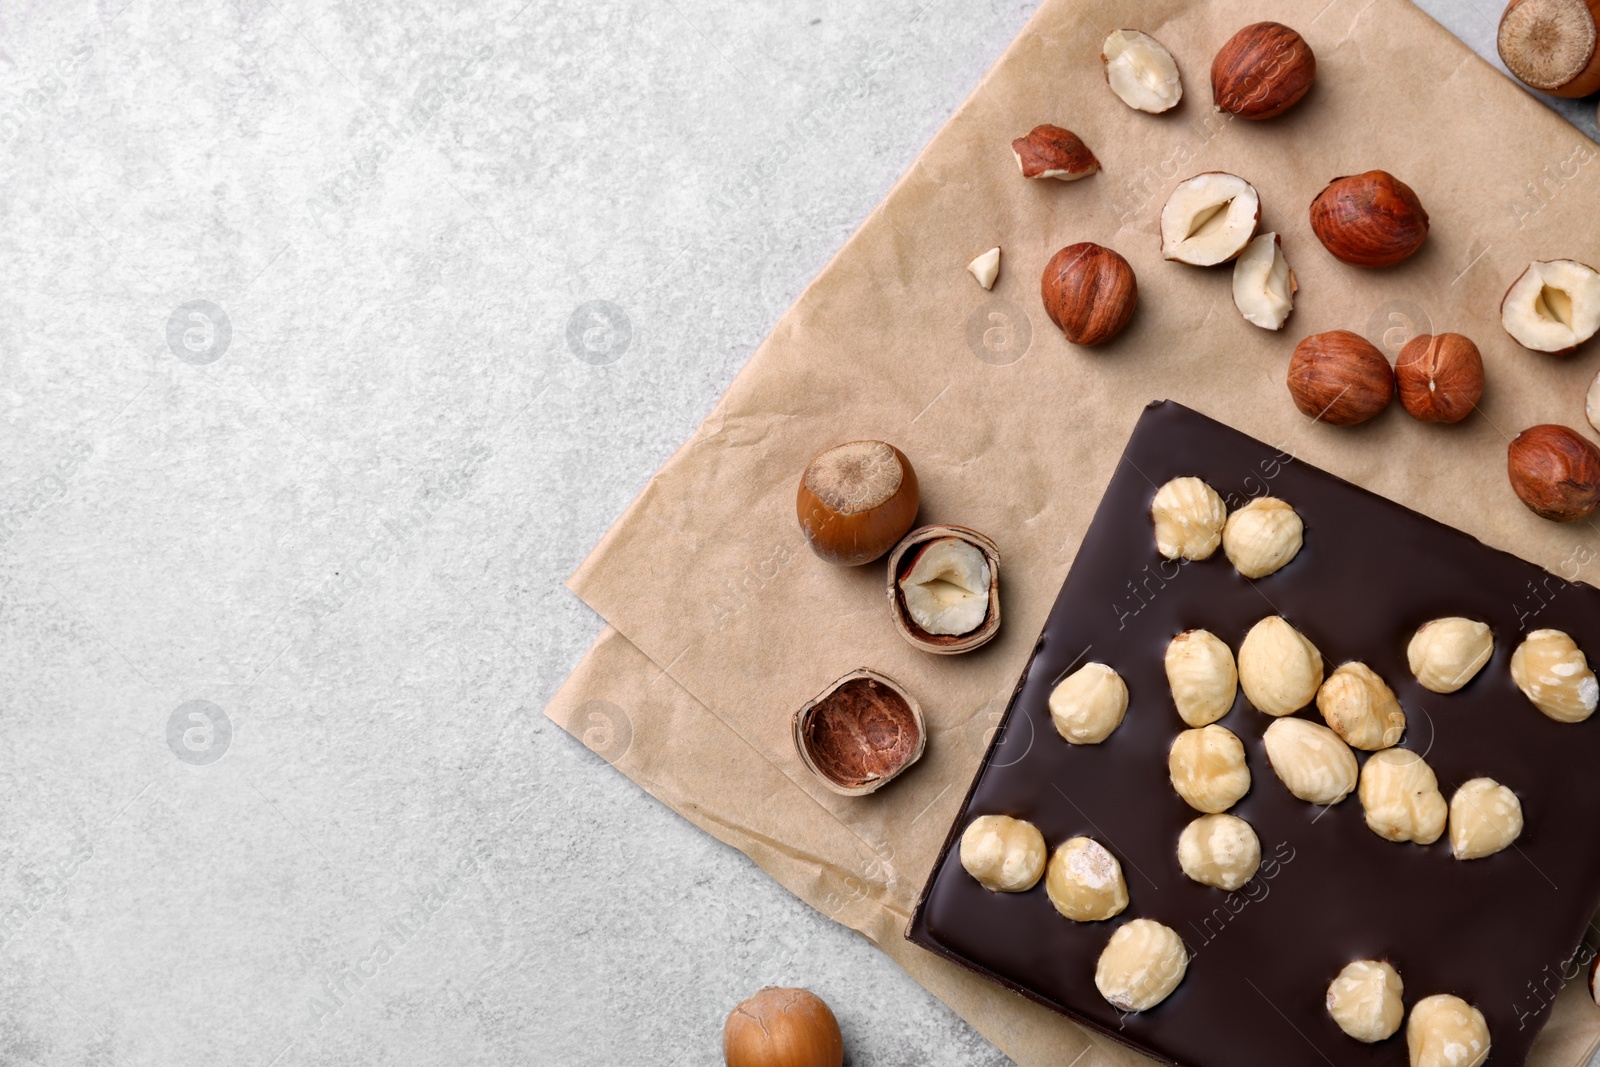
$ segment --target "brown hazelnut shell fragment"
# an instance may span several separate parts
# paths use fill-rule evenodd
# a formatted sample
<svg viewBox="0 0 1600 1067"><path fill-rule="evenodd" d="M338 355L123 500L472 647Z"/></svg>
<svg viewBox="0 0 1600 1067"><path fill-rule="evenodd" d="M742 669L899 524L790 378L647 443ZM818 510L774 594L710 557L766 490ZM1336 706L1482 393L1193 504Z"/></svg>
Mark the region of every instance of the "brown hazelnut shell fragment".
<svg viewBox="0 0 1600 1067"><path fill-rule="evenodd" d="M1269 119L1282 113L1304 98L1315 78L1316 60L1313 51L1301 35L1292 29L1277 22L1261 22L1244 27L1225 43L1213 60L1211 75L1214 101L1217 109L1251 120Z"/></svg>
<svg viewBox="0 0 1600 1067"><path fill-rule="evenodd" d="M915 520L919 504L919 486L910 460L897 448L882 441L853 441L830 448L812 459L802 476L797 494L797 513L800 526L813 552L827 562L843 566L857 566L882 557L905 535Z"/></svg>
<svg viewBox="0 0 1600 1067"><path fill-rule="evenodd" d="M1460 334L1447 333L1436 335L1419 335L1404 345L1397 359L1395 372L1401 403L1409 414L1423 422L1456 423L1467 417L1476 408L1484 389L1484 368L1480 351L1471 340Z"/></svg>
<svg viewBox="0 0 1600 1067"><path fill-rule="evenodd" d="M1309 219L1314 233L1332 255L1346 263L1365 268L1377 268L1395 265L1413 254L1424 244L1429 228L1429 217L1412 188L1385 171L1373 170L1361 174L1334 178L1312 202Z"/></svg>
<svg viewBox="0 0 1600 1067"><path fill-rule="evenodd" d="M1554 521L1566 522L1586 519L1600 509L1600 449L1576 432L1564 426L1545 424L1525 429L1508 446L1508 473L1513 490L1527 507L1542 517Z"/></svg>
<svg viewBox="0 0 1600 1067"><path fill-rule="evenodd" d="M1068 181L1074 181L1095 173L1100 166L1094 154L1076 133L1049 123L1035 127L1027 136L1015 139L1011 146L1022 174L1026 178L1052 178Z"/></svg>
<svg viewBox="0 0 1600 1067"><path fill-rule="evenodd" d="M1083 242L1061 249L1047 264L1042 277L1041 294L1046 312L1070 342L1084 346L1098 345L1114 338L1127 326L1137 303L1137 283L1135 273L1124 257L1113 250L1091 242Z"/></svg>
<svg viewBox="0 0 1600 1067"><path fill-rule="evenodd" d="M854 796L874 793L921 758L926 745L926 724L919 705L902 686L886 676L863 667L840 678L796 713L792 724L795 743L803 764L834 792Z"/></svg>
<svg viewBox="0 0 1600 1067"><path fill-rule="evenodd" d="M1382 353L1362 336L1346 330L1334 330L1307 337L1298 344L1290 361L1287 380L1289 391L1298 409L1308 417L1337 426L1349 426L1363 422L1382 412L1389 405L1395 390L1395 375Z"/></svg>
<svg viewBox="0 0 1600 1067"><path fill-rule="evenodd" d="M999 631L1001 615L999 588L1000 580L1000 555L997 545L983 534L966 527L951 525L927 525L912 531L896 547L889 557L887 594L896 628L909 643L927 652L940 655L956 654L972 650L990 641ZM944 538L954 538L971 544L983 554L989 569L989 607L983 622L975 630L958 635L928 633L919 626L908 609L899 583L915 564L918 548Z"/></svg>

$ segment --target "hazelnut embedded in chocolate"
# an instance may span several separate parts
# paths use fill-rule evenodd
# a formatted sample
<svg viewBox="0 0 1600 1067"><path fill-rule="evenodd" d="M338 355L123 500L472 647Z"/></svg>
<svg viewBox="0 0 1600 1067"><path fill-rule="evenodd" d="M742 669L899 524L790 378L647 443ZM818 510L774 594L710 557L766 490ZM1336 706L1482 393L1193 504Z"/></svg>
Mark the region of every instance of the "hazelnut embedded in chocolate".
<svg viewBox="0 0 1600 1067"><path fill-rule="evenodd" d="M866 795L880 788L921 758L926 742L926 731L922 712L916 701L892 679L864 667L844 676L799 710L793 720L794 740L803 763L833 791L847 795Z"/></svg>

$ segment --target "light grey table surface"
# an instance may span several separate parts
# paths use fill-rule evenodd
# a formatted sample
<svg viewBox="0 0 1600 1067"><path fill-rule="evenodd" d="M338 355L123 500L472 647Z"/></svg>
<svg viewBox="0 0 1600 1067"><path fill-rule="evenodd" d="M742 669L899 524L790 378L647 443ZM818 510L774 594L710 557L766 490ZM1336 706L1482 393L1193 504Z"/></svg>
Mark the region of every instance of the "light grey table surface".
<svg viewBox="0 0 1600 1067"><path fill-rule="evenodd" d="M1019 30L1035 5L997 0L763 4L724 0L497 0L318 4L311 0L15 0L0 12L0 413L0 1065L715 1064L726 1009L762 984L806 984L836 1006L855 1065L994 1065L1008 1061L865 942L792 899L742 856L699 833L542 718L540 710L602 625L561 582L719 396L779 316L864 218ZM1454 31L1492 55L1493 4L1426 0ZM1594 135L1592 102L1568 109Z"/></svg>

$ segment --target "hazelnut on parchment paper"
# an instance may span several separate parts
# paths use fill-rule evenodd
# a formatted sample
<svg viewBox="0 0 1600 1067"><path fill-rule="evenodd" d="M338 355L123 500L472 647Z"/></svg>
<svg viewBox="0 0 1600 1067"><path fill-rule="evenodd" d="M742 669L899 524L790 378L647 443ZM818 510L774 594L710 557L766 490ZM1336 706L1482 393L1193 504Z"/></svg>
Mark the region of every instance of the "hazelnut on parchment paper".
<svg viewBox="0 0 1600 1067"><path fill-rule="evenodd" d="M1162 556L1169 559L1203 560L1210 557L1221 543L1223 529L1228 517L1227 508L1220 495L1209 485L1197 477L1180 477L1168 481L1159 488L1152 501L1151 512L1157 548Z"/></svg>
<svg viewBox="0 0 1600 1067"><path fill-rule="evenodd" d="M1116 29L1107 36L1101 49L1107 83L1115 95L1131 108L1153 114L1162 113L1177 105L1183 93L1179 69L1169 51L1156 39L1138 30Z"/></svg>
<svg viewBox="0 0 1600 1067"><path fill-rule="evenodd" d="M1096 987L1107 1001L1119 1010L1133 1012L1148 1010L1163 1001L1182 982L1187 968L1188 952L1179 935L1169 927L1150 919L1133 919L1116 930L1098 959L1095 974Z"/></svg>
<svg viewBox="0 0 1600 1067"><path fill-rule="evenodd" d="M1260 215L1260 200L1256 188L1239 176L1222 172L1205 172L1180 182L1169 196L1160 216L1161 250L1164 258L1198 266L1211 266L1231 261L1243 251L1256 232Z"/></svg>
<svg viewBox="0 0 1600 1067"><path fill-rule="evenodd" d="M1516 342L1530 350L1559 355L1570 354L1600 331L1600 274L1587 264L1571 260L1535 261L1511 284L1501 303L1501 325Z"/></svg>
<svg viewBox="0 0 1600 1067"><path fill-rule="evenodd" d="M1312 230L1334 258L1358 267L1373 268L1392 266L1411 256L1423 245L1429 230L1429 216L1412 188L1386 171L1374 170L1359 174L1334 178L1314 200L1309 211Z"/></svg>
<svg viewBox="0 0 1600 1067"><path fill-rule="evenodd" d="M1309 45L1299 33L1287 26L1274 22L1257 22L1237 31L1216 54L1210 71L1216 109L1247 119L1257 120L1275 117L1299 102L1312 86L1316 73L1316 58Z"/></svg>
<svg viewBox="0 0 1600 1067"><path fill-rule="evenodd" d="M1022 175L1026 178L1055 179L1063 181L1075 181L1096 173L1099 169L1098 160L1079 136L1069 130L1048 124L1035 127L1028 135L1013 140L1012 149Z"/></svg>
<svg viewBox="0 0 1600 1067"><path fill-rule="evenodd" d="M1198 728L1211 724L1225 715L1235 702L1238 677L1232 652L1224 642L1207 630L1190 630L1180 634L1169 643L1164 658L1164 665L1173 701L1180 717L1189 727Z"/></svg>
<svg viewBox="0 0 1600 1067"><path fill-rule="evenodd" d="M1412 1007L1407 1029L1407 1041L1411 1067L1480 1067L1488 1059L1491 1043L1486 1020L1480 1011L1460 998L1452 995L1439 994L1424 998Z"/></svg>
<svg viewBox="0 0 1600 1067"><path fill-rule="evenodd" d="M1016 893L1031 889L1043 874L1047 858L1046 844L1040 831L1030 822L999 814L986 814L972 820L960 839L960 860L964 869L985 888L995 892Z"/></svg>
<svg viewBox="0 0 1600 1067"><path fill-rule="evenodd" d="M1227 814L1211 814L1202 816L1189 823L1181 833L1178 844L1178 858L1185 875L1194 881L1230 892L1239 889L1255 875L1260 865L1261 853L1259 839L1252 827L1243 819Z"/></svg>
<svg viewBox="0 0 1600 1067"><path fill-rule="evenodd" d="M1423 334L1413 338L1401 348L1394 370L1401 403L1407 412L1419 421L1437 423L1456 423L1470 415L1481 399L1485 384L1485 375L1480 350L1470 339L1460 334L1446 333L1435 335Z"/></svg>
<svg viewBox="0 0 1600 1067"><path fill-rule="evenodd" d="M1279 235L1273 231L1253 237L1235 261L1232 288L1235 305L1247 322L1262 328L1274 331L1282 329L1293 308L1294 295L1298 290L1297 280L1284 255Z"/></svg>
<svg viewBox="0 0 1600 1067"><path fill-rule="evenodd" d="M1397 971L1386 961L1358 960L1347 964L1329 986L1326 995L1327 1010L1344 1033L1360 1042L1371 1043L1387 1039L1398 1030L1404 1015L1403 984Z"/></svg>
<svg viewBox="0 0 1600 1067"><path fill-rule="evenodd" d="M1059 847L1051 857L1046 872L1046 892L1052 904L1060 914L1076 922L1102 921L1120 913L1128 906L1127 886L1118 860L1098 842L1091 838L1079 836L1070 839Z"/></svg>
<svg viewBox="0 0 1600 1067"><path fill-rule="evenodd" d="M1600 451L1592 442L1565 426L1545 424L1526 429L1508 444L1507 463L1508 477L1513 490L1528 508L1541 517L1552 521L1567 522L1586 520L1600 508Z"/></svg>
<svg viewBox="0 0 1600 1067"><path fill-rule="evenodd" d="M1351 426L1369 420L1382 412L1392 400L1396 387L1394 373L1384 355L1362 336L1346 330L1332 330L1310 336L1299 342L1291 358L1287 375L1287 387L1297 408L1309 418L1335 426Z"/></svg>
<svg viewBox="0 0 1600 1067"><path fill-rule="evenodd" d="M1191 807L1208 814L1222 813L1240 800L1250 789L1251 775L1246 763L1244 746L1235 734L1223 727L1213 724L1201 728L1187 730L1178 735L1169 751L1169 776L1174 789Z"/></svg>
<svg viewBox="0 0 1600 1067"><path fill-rule="evenodd" d="M1047 264L1041 279L1041 296L1046 313L1071 343L1088 347L1108 342L1121 333L1131 319L1137 305L1138 289L1135 272L1126 259L1112 249L1090 242L1082 242L1060 249Z"/></svg>

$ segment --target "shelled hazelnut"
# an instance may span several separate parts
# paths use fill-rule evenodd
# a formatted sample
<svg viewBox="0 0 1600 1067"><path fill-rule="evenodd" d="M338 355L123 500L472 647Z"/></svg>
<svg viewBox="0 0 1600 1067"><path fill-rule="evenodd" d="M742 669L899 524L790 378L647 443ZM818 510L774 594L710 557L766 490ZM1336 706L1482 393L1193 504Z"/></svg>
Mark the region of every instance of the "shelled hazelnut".
<svg viewBox="0 0 1600 1067"><path fill-rule="evenodd" d="M1297 555L1303 544L1303 521L1291 505L1276 497L1258 497L1229 515L1223 530L1222 541L1225 553L1238 571L1247 578L1258 579L1271 575L1283 567Z"/></svg>
<svg viewBox="0 0 1600 1067"><path fill-rule="evenodd" d="M1167 998L1183 980L1187 969L1188 952L1179 935L1169 927L1150 919L1134 919L1115 930L1098 960L1095 973L1095 984L1102 996L1117 1009L1128 1012L1149 1010Z"/></svg>
<svg viewBox="0 0 1600 1067"><path fill-rule="evenodd" d="M1593 714L1600 699L1600 685L1583 652L1569 635L1559 630L1543 629L1529 633L1511 656L1510 669L1513 680L1530 702L1548 717L1558 722L1571 723L1583 721Z"/></svg>
<svg viewBox="0 0 1600 1067"><path fill-rule="evenodd" d="M1214 724L1184 731L1174 741L1169 752L1169 777L1175 790L1191 807L1208 814L1222 813L1240 800L1250 789L1251 775L1246 763L1244 746L1235 734L1223 727Z"/></svg>
<svg viewBox="0 0 1600 1067"><path fill-rule="evenodd" d="M1097 744L1105 740L1121 724L1128 705L1128 692L1125 682L1113 668L1101 663L1091 662L1079 668L1056 685L1049 698L1048 705L1056 729L1065 740L1076 745Z"/></svg>
<svg viewBox="0 0 1600 1067"><path fill-rule="evenodd" d="M1452 995L1439 994L1423 998L1412 1007L1407 1029L1407 1041L1411 1067L1480 1067L1488 1058L1491 1046L1490 1035L1484 1016L1480 1011L1460 998Z"/></svg>
<svg viewBox="0 0 1600 1067"><path fill-rule="evenodd" d="M1076 922L1102 921L1120 913L1129 905L1127 887L1120 864L1112 854L1092 838L1079 836L1070 839L1058 848L1050 859L1045 876L1047 896L1060 914Z"/></svg>
<svg viewBox="0 0 1600 1067"><path fill-rule="evenodd" d="M1331 805L1342 801L1357 785L1359 771L1356 760L1349 746L1327 727L1297 717L1286 717L1275 720L1264 733L1263 741L1269 762L1279 778L1294 796L1309 803Z"/></svg>
<svg viewBox="0 0 1600 1067"><path fill-rule="evenodd" d="M1360 1042L1373 1043L1387 1039L1398 1030L1404 1015L1403 984L1397 971L1387 961L1357 960L1347 964L1329 986L1326 995L1327 1010L1344 1033Z"/></svg>
<svg viewBox="0 0 1600 1067"><path fill-rule="evenodd" d="M1600 274L1587 264L1571 260L1534 261L1508 288L1501 305L1501 325L1517 343L1530 350L1556 355L1570 354L1600 331Z"/></svg>
<svg viewBox="0 0 1600 1067"><path fill-rule="evenodd" d="M1361 772L1358 791L1368 827L1386 840L1427 845L1436 841L1445 829L1449 809L1439 790L1435 773L1420 755L1406 749L1390 748L1371 754Z"/></svg>
<svg viewBox="0 0 1600 1067"><path fill-rule="evenodd" d="M1028 135L1013 140L1012 149L1022 175L1030 179L1038 178L1076 181L1095 173L1100 169L1097 159L1080 137L1071 131L1054 125L1046 124L1035 127Z"/></svg>
<svg viewBox="0 0 1600 1067"><path fill-rule="evenodd" d="M1450 801L1449 820L1449 837L1453 855L1458 859L1478 859L1494 854L1511 845L1520 835L1523 828L1523 815L1519 799L1509 788L1487 777L1470 779L1458 789Z"/></svg>
<svg viewBox="0 0 1600 1067"><path fill-rule="evenodd" d="M1351 747L1369 751L1379 750L1397 744L1404 735L1407 723L1405 714L1393 692L1383 679L1363 663L1353 661L1341 665L1331 674L1318 691L1316 701L1319 712L1332 730Z"/></svg>
<svg viewBox="0 0 1600 1067"><path fill-rule="evenodd" d="M1204 172L1179 183L1169 196L1160 216L1161 250L1164 258L1198 266L1211 266L1231 261L1243 251L1256 232L1260 216L1260 198L1255 188L1239 176L1222 172Z"/></svg>
<svg viewBox="0 0 1600 1067"><path fill-rule="evenodd" d="M1150 511L1154 527L1157 549L1163 557L1170 559L1202 560L1210 557L1221 542L1223 529L1228 517L1227 508L1219 494L1209 485L1197 477L1180 477L1169 480L1160 487L1153 498Z"/></svg>
<svg viewBox="0 0 1600 1067"><path fill-rule="evenodd" d="M1255 624L1242 642L1238 656L1238 669L1240 685L1251 704L1264 713L1277 717L1290 715L1312 702L1323 681L1323 660L1315 646L1281 616L1269 616Z"/></svg>
<svg viewBox="0 0 1600 1067"><path fill-rule="evenodd" d="M1232 288L1235 305L1246 321L1263 329L1274 331L1281 330L1293 309L1294 297L1298 289L1297 279L1283 252L1281 239L1276 232L1261 233L1251 239L1235 261Z"/></svg>
<svg viewBox="0 0 1600 1067"><path fill-rule="evenodd" d="M1230 892L1239 889L1255 876L1261 861L1260 843L1255 831L1245 820L1229 814L1208 814L1191 821L1179 835L1178 854L1180 865L1186 876L1197 882Z"/></svg>
<svg viewBox="0 0 1600 1067"><path fill-rule="evenodd" d="M1163 113L1177 105L1183 95L1179 69L1169 51L1155 38L1138 30L1116 29L1108 35L1101 48L1107 83L1115 95L1131 108L1153 114Z"/></svg>
<svg viewBox="0 0 1600 1067"><path fill-rule="evenodd" d="M1423 624L1408 643L1407 654L1409 668L1424 688L1436 693L1445 694L1456 692L1472 680L1489 660L1493 652L1494 640L1489 626L1479 621L1460 617L1445 617Z"/></svg>
<svg viewBox="0 0 1600 1067"><path fill-rule="evenodd" d="M1030 822L999 814L986 814L974 819L962 834L959 850L962 867L984 887L994 892L1013 893L1026 891L1035 885L1044 872L1047 858L1047 847L1040 830Z"/></svg>
<svg viewBox="0 0 1600 1067"><path fill-rule="evenodd" d="M1222 717L1231 709L1236 697L1238 676L1232 652L1224 642L1207 630L1190 630L1180 634L1169 643L1164 658L1164 665L1173 701L1180 717L1190 727L1197 728L1209 725Z"/></svg>

